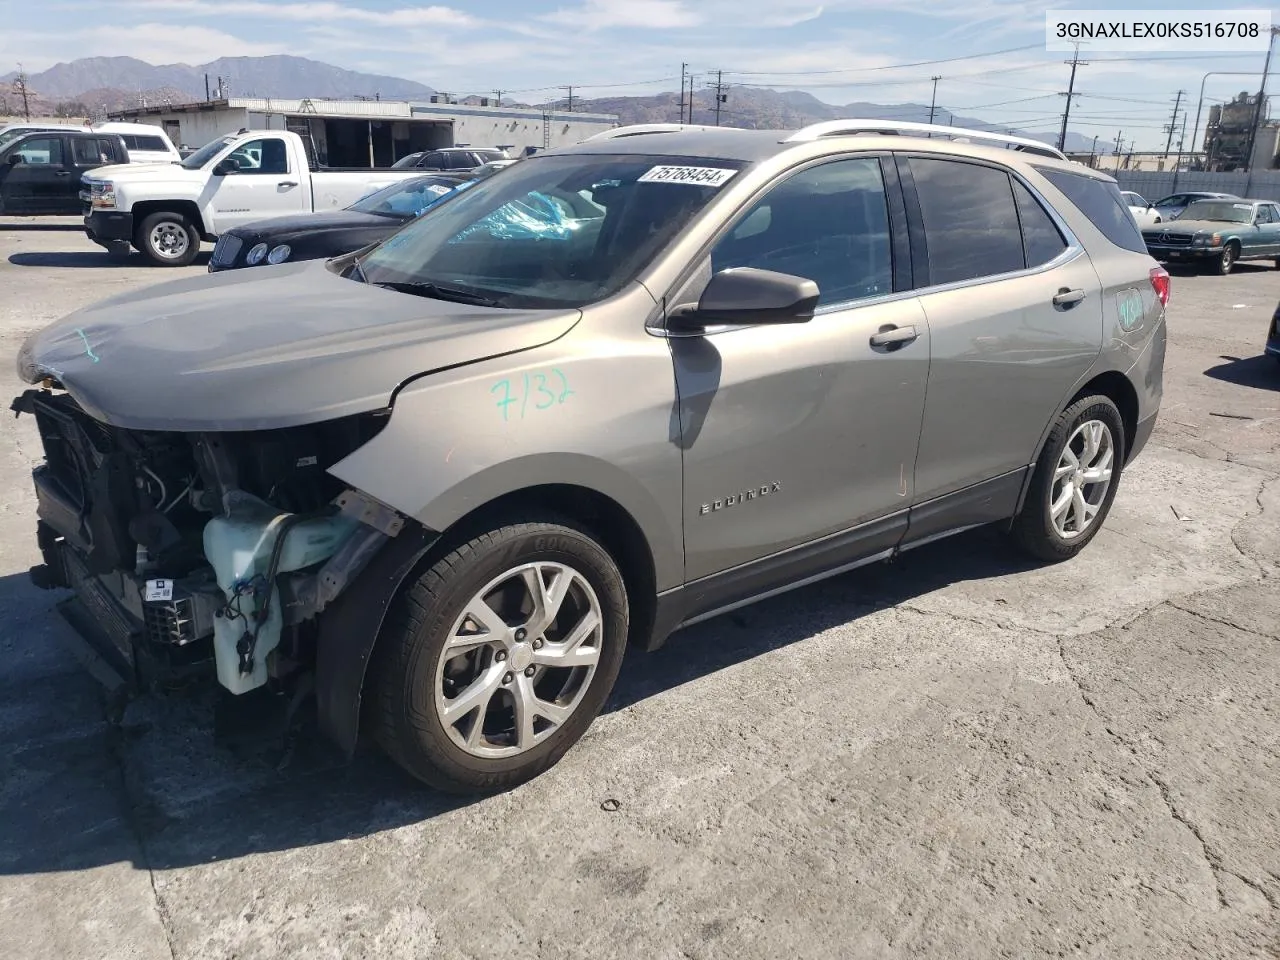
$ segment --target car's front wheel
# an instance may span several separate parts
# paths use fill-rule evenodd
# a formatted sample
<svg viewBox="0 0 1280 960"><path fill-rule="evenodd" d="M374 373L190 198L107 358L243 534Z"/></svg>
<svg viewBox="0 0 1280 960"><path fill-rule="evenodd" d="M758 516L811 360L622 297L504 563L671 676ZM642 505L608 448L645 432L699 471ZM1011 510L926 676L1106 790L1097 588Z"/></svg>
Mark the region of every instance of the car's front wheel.
<svg viewBox="0 0 1280 960"><path fill-rule="evenodd" d="M1039 457L1022 510L1013 521L1012 538L1032 557L1051 562L1068 559L1079 553L1096 535L1109 511L1118 487L1127 441L1121 416L1114 402L1104 395L1090 395L1079 399L1059 415Z"/></svg>
<svg viewBox="0 0 1280 960"><path fill-rule="evenodd" d="M477 535L441 556L401 594L381 637L372 676L375 738L389 755L415 778L450 792L486 792L509 789L548 770L582 736L603 705L615 681L625 649L629 612L624 579L607 551L589 533L567 521L529 520L504 523Z"/></svg>
<svg viewBox="0 0 1280 960"><path fill-rule="evenodd" d="M134 245L151 264L161 266L186 266L192 263L199 252L200 236L194 224L186 217L179 213L170 211L160 211L145 217L135 232Z"/></svg>
<svg viewBox="0 0 1280 960"><path fill-rule="evenodd" d="M1220 275L1227 275L1231 273L1239 255L1239 250L1235 243L1226 243L1219 255L1212 263L1214 271Z"/></svg>

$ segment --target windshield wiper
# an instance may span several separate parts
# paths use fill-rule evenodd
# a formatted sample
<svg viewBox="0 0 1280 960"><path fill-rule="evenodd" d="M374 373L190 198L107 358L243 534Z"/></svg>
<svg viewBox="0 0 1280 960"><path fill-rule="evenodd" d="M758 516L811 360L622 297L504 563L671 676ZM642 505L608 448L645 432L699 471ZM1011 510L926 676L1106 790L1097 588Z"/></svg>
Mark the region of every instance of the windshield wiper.
<svg viewBox="0 0 1280 960"><path fill-rule="evenodd" d="M502 304L496 299L457 288L424 281L386 281L373 283L374 285L401 292L453 302L479 306L498 307Z"/></svg>

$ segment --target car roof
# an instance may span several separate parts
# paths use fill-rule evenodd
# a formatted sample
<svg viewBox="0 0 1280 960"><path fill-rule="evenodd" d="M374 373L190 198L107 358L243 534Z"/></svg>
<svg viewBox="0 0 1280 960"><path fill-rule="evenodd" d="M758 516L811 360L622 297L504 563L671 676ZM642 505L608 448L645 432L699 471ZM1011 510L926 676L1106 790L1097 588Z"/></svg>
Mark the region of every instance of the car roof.
<svg viewBox="0 0 1280 960"><path fill-rule="evenodd" d="M925 152L987 160L1024 170L1032 166L1058 170L1114 184L1113 177L1074 161L997 146L954 140L946 136L931 138L916 134L864 132L796 140L795 130L749 130L725 127L708 127L626 133L589 139L573 145L539 152L538 157L574 154L661 156L708 160L719 159L752 164L790 151L826 147L822 152L837 153L855 149L859 151L902 151ZM980 139L984 131L973 130L973 136ZM895 127L894 121L884 121L884 127Z"/></svg>

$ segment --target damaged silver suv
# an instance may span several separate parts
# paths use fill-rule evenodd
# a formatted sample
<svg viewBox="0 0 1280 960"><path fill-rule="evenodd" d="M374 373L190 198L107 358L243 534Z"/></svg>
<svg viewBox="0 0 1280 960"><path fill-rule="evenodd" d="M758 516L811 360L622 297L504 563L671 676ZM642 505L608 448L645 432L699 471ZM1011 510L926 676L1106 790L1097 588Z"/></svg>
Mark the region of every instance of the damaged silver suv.
<svg viewBox="0 0 1280 960"><path fill-rule="evenodd" d="M627 645L653 649L678 627L980 524L1001 523L1020 546L1045 562L1073 557L1099 532L1127 465L1150 437L1161 395L1169 277L1149 256L1114 182L1031 140L856 119L788 132L639 128L537 155L472 188L372 248L338 258L178 280L97 303L33 335L19 353L26 390L13 408L36 419L46 459L35 471L41 585L74 591L61 605L97 675L126 692L187 672L214 674L232 708L261 698L313 704L321 731L348 755L365 733L415 776L446 790L485 791L509 787L547 770L585 731L609 695Z"/></svg>

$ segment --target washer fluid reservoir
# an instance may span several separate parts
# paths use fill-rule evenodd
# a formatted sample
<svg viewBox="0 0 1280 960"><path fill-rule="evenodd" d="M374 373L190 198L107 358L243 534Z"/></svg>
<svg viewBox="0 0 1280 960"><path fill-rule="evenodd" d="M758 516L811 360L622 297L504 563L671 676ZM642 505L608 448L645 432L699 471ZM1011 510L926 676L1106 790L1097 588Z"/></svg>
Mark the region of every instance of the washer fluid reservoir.
<svg viewBox="0 0 1280 960"><path fill-rule="evenodd" d="M227 599L227 606L214 622L214 645L218 682L237 695L262 686L267 680L266 657L278 644L282 627L281 604L277 585L264 583L277 538L285 531L276 575L307 568L328 559L338 549L359 523L358 519L343 513L285 524L290 515L241 490L227 496L227 513L209 521L203 532L204 551L215 572L217 582ZM246 632L253 633L255 616L270 591L269 617L258 627L250 671L242 673L238 644Z"/></svg>

